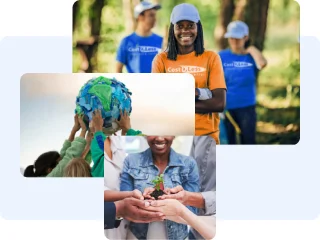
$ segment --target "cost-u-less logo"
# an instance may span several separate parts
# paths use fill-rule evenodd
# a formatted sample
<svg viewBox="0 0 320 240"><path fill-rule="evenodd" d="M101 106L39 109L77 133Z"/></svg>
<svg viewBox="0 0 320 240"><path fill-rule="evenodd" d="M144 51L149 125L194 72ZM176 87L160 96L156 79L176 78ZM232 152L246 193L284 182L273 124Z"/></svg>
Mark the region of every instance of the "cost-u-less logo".
<svg viewBox="0 0 320 240"><path fill-rule="evenodd" d="M207 68L196 66L181 65L178 67L170 67L166 70L169 72L174 73L194 73L205 72Z"/></svg>
<svg viewBox="0 0 320 240"><path fill-rule="evenodd" d="M151 52L157 52L157 53L161 51L161 49L156 47L150 46L138 46L136 47L129 47L128 50L130 52L142 52L146 53Z"/></svg>
<svg viewBox="0 0 320 240"><path fill-rule="evenodd" d="M223 67L237 67L242 68L249 67L253 66L253 64L248 62L236 61L232 61L234 62L226 63L222 64L225 66Z"/></svg>

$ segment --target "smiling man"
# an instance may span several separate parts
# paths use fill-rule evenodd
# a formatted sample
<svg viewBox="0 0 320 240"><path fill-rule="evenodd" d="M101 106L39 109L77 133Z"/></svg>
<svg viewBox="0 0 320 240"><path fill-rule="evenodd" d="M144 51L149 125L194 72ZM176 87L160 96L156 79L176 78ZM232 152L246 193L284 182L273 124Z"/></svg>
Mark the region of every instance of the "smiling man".
<svg viewBox="0 0 320 240"><path fill-rule="evenodd" d="M202 27L198 10L191 4L184 3L175 6L171 14L171 22L168 39L168 47L165 52L160 53L154 58L152 66L152 73L189 73L193 75L195 79L195 88L207 88L213 93L210 99L200 101L196 100L195 105L195 135L199 136L204 135L211 135L219 145L219 117L218 113L224 110L226 98L226 87L221 59L217 53L210 51L204 50L204 39Z"/></svg>
<svg viewBox="0 0 320 240"><path fill-rule="evenodd" d="M127 72L130 73L150 73L152 61L156 54L160 52L161 50L163 39L162 37L152 32L152 28L155 26L156 20L156 11L162 7L158 4L153 4L145 1L141 1L134 9L134 15L136 19L137 23L136 31L122 40L117 52L116 61L117 59L116 72L118 73L122 73L123 67L126 66Z"/></svg>

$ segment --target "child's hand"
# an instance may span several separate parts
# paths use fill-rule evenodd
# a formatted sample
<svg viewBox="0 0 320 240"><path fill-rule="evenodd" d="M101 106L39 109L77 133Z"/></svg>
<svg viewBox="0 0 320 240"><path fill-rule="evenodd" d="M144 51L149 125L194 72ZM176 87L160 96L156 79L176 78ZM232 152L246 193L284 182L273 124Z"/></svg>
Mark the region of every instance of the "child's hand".
<svg viewBox="0 0 320 240"><path fill-rule="evenodd" d="M125 109L123 114L121 108L120 110L120 121L116 121L119 126L122 130L122 134L125 135L128 130L131 129L131 125L130 118Z"/></svg>
<svg viewBox="0 0 320 240"><path fill-rule="evenodd" d="M100 131L102 131L103 127L103 120L101 115L101 111L100 110L96 110L93 112L92 123L92 127L94 128L95 132Z"/></svg>

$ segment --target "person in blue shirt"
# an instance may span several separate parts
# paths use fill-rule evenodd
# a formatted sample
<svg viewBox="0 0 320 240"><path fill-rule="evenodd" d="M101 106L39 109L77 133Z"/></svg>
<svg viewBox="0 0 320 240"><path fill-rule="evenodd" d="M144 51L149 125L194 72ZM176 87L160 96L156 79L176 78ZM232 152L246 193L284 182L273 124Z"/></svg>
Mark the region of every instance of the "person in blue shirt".
<svg viewBox="0 0 320 240"><path fill-rule="evenodd" d="M255 144L256 124L256 113L255 109L256 101L256 82L257 72L262 69L267 65L267 61L259 50L253 46L249 46L249 28L243 21L234 21L229 24L225 36L228 40L230 48L223 50L219 52L222 61L227 88L226 109L235 122L239 127L241 131L240 140L241 138L241 144ZM234 126L230 120L226 117L225 122L229 144L236 144L236 134Z"/></svg>
<svg viewBox="0 0 320 240"><path fill-rule="evenodd" d="M141 1L134 9L134 15L136 19L137 23L136 31L122 40L118 49L116 58L117 62L116 67L116 72L121 74L125 65L128 73L151 73L152 63L153 58L155 57L157 53L161 52L163 39L162 37L152 32L152 28L155 26L156 20L156 11L162 7L158 4L153 4L145 1Z"/></svg>
<svg viewBox="0 0 320 240"><path fill-rule="evenodd" d="M163 188L165 192L174 187L180 186L185 190L191 192L199 192L199 173L196 161L191 157L180 154L174 151L171 147L174 137L170 136L150 136L146 137L149 147L148 149L141 153L129 154L124 161L124 165L120 179L120 191L131 191L135 189L145 193L145 198L150 199L150 194L154 189L154 185L153 181L158 176L163 175ZM129 239L135 238L140 239L164 239L177 239L175 240L185 239L188 235L188 230L187 225L183 224L175 223L166 219L164 222L155 222L151 224L136 223L130 222L129 226L129 230L127 237ZM187 206L193 213L197 214L197 208L192 206Z"/></svg>

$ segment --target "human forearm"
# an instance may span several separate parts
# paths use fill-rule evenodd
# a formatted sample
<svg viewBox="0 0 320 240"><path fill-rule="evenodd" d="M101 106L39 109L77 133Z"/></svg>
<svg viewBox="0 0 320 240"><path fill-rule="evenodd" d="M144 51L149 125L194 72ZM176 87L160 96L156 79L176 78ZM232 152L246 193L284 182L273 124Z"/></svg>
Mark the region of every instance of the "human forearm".
<svg viewBox="0 0 320 240"><path fill-rule="evenodd" d="M267 65L267 61L265 57L263 55L261 51L254 46L249 46L247 49L247 51L253 58L256 64L258 69L262 69L263 68Z"/></svg>
<svg viewBox="0 0 320 240"><path fill-rule="evenodd" d="M201 101L196 101L195 104L195 112L198 113L206 113L219 112L223 112L225 107L226 99L226 89L218 88L220 89L216 89L212 90L212 98L210 99L205 100Z"/></svg>
<svg viewBox="0 0 320 240"><path fill-rule="evenodd" d="M68 140L71 142L74 140L77 130L74 128L72 128L72 129L69 136Z"/></svg>
<svg viewBox="0 0 320 240"><path fill-rule="evenodd" d="M81 156L81 158L85 159L90 150L91 141L89 144L87 143L85 148Z"/></svg>
<svg viewBox="0 0 320 240"><path fill-rule="evenodd" d="M205 206L205 202L203 197L201 193L196 192L192 192L186 191L187 199L185 203L184 204L188 206L192 206L198 208L204 208Z"/></svg>
<svg viewBox="0 0 320 240"><path fill-rule="evenodd" d="M225 104L220 100L213 98L211 99L200 101L196 101L195 104L195 112L198 113L206 113L219 112L223 112Z"/></svg>
<svg viewBox="0 0 320 240"><path fill-rule="evenodd" d="M116 67L116 71L114 72L118 73L122 73L123 67L125 65L119 62L117 62Z"/></svg>
<svg viewBox="0 0 320 240"><path fill-rule="evenodd" d="M181 212L180 217L184 219L188 224L189 225L199 232L201 236L205 239L210 239L214 238L215 233L215 229L204 221L185 207L184 207L182 211Z"/></svg>
<svg viewBox="0 0 320 240"><path fill-rule="evenodd" d="M104 193L104 201L113 202L121 200L125 198L133 196L133 192L131 191L117 191L109 190L105 190Z"/></svg>

